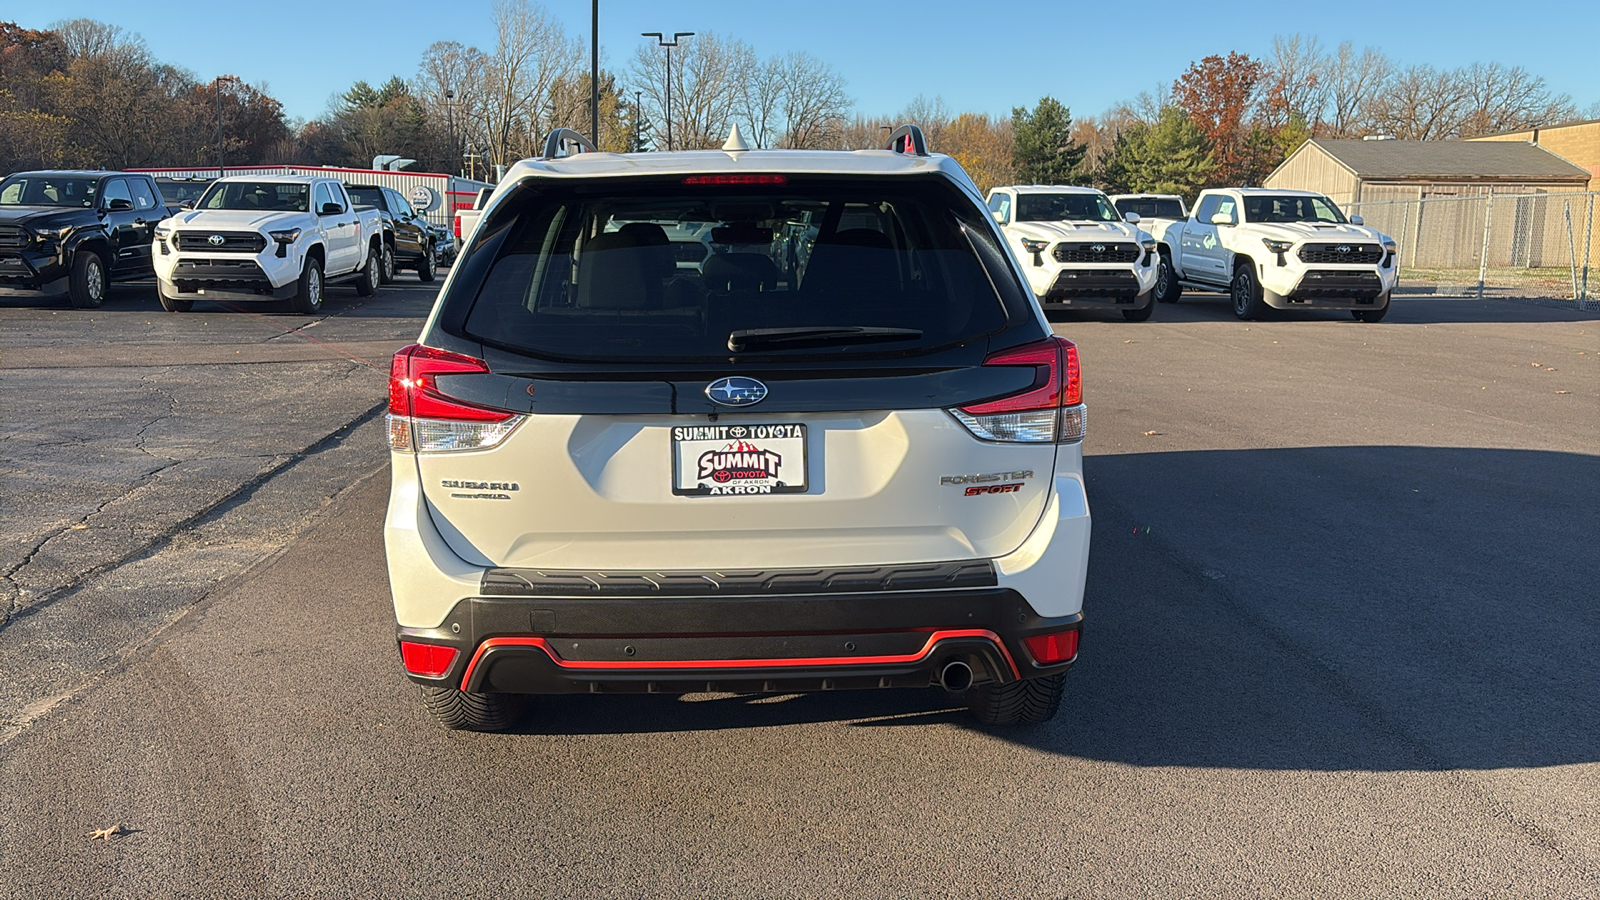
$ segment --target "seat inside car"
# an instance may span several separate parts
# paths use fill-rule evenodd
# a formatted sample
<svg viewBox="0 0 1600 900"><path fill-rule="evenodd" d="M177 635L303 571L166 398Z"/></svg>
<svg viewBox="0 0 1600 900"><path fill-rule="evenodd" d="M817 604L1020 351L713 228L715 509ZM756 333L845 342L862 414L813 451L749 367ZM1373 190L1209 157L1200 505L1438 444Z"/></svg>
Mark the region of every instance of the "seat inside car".
<svg viewBox="0 0 1600 900"><path fill-rule="evenodd" d="M664 280L675 268L668 240L663 229L652 223L635 222L625 225L616 232L604 232L589 240L579 256L577 309L658 309L663 306Z"/></svg>

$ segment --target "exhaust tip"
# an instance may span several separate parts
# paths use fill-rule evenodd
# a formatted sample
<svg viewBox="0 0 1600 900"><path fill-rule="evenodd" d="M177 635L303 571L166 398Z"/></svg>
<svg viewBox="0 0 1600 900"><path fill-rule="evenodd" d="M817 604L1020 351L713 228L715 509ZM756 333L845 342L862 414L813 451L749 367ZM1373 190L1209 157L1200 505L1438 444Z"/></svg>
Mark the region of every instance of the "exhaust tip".
<svg viewBox="0 0 1600 900"><path fill-rule="evenodd" d="M944 689L953 693L963 692L971 686L973 678L972 668L965 661L956 660L946 664L941 670L939 677L940 684Z"/></svg>

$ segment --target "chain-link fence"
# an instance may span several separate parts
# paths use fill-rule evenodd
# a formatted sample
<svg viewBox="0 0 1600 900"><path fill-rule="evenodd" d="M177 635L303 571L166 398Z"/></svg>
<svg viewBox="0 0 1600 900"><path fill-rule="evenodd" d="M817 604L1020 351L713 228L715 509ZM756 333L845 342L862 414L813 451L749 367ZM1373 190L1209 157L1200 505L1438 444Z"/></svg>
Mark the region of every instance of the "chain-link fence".
<svg viewBox="0 0 1600 900"><path fill-rule="evenodd" d="M1347 213L1364 217L1365 223L1393 237L1399 246L1400 293L1552 298L1572 301L1580 308L1600 308L1600 197L1600 193L1534 193L1498 194L1490 192L1475 196L1441 197L1350 204Z"/></svg>

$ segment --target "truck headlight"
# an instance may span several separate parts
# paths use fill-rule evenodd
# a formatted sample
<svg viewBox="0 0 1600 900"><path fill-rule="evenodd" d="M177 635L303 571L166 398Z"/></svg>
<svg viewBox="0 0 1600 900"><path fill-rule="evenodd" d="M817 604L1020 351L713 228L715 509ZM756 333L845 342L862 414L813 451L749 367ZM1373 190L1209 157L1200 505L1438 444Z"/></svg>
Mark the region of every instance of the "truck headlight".
<svg viewBox="0 0 1600 900"><path fill-rule="evenodd" d="M1382 242L1382 246L1384 250L1384 255L1381 263L1381 267L1386 269L1391 267L1397 255L1397 243L1391 238L1385 238Z"/></svg>
<svg viewBox="0 0 1600 900"><path fill-rule="evenodd" d="M269 237L277 244L276 257L286 259L288 246L296 242L301 234L301 229L296 228L268 232Z"/></svg>
<svg viewBox="0 0 1600 900"><path fill-rule="evenodd" d="M73 230L71 224L52 228L30 228L36 240L47 243L53 243L61 241Z"/></svg>
<svg viewBox="0 0 1600 900"><path fill-rule="evenodd" d="M1263 238L1262 241L1269 251L1276 254L1284 254L1292 247L1293 241L1276 240Z"/></svg>
<svg viewBox="0 0 1600 900"><path fill-rule="evenodd" d="M1021 240L1024 250L1033 254L1033 264L1036 266L1043 266L1042 258L1040 254L1049 246L1049 241L1023 238Z"/></svg>
<svg viewBox="0 0 1600 900"><path fill-rule="evenodd" d="M1157 251L1157 242L1153 239L1141 241L1144 254L1141 260L1141 266L1146 267L1150 266L1154 261Z"/></svg>

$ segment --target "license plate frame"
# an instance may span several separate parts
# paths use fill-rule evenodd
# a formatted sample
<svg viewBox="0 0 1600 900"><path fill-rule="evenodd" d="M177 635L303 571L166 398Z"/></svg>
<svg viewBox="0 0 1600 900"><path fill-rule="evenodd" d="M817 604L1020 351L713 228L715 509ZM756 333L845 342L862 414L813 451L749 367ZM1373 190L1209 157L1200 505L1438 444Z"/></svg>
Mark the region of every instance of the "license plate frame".
<svg viewBox="0 0 1600 900"><path fill-rule="evenodd" d="M780 423L674 426L670 429L671 458L670 483L673 495L693 497L714 496L769 496L775 494L800 494L809 491L808 427L802 423Z"/></svg>

